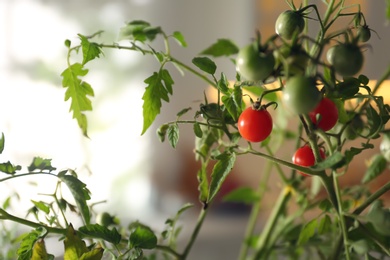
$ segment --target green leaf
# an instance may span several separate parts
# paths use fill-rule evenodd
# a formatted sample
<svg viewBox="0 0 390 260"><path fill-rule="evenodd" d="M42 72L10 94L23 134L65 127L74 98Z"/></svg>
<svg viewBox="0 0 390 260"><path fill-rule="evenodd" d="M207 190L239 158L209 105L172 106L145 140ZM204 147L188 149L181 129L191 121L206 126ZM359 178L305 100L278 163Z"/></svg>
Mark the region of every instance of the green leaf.
<svg viewBox="0 0 390 260"><path fill-rule="evenodd" d="M35 170L39 170L44 171L42 170L47 170L50 172L57 169L54 167L52 167L51 163L51 159L44 159L40 157L35 157L30 165L29 167L28 165L28 170L31 172Z"/></svg>
<svg viewBox="0 0 390 260"><path fill-rule="evenodd" d="M251 204L255 202L259 199L259 195L256 192L256 191L251 188L247 187L242 187L237 189L236 189L224 196L223 200L229 202L236 202L248 204Z"/></svg>
<svg viewBox="0 0 390 260"><path fill-rule="evenodd" d="M382 119L378 113L372 105L369 105L366 110L367 114L367 123L369 126L369 130L370 128L369 134L365 137L368 138L374 138L379 132L382 129L383 125Z"/></svg>
<svg viewBox="0 0 390 260"><path fill-rule="evenodd" d="M360 81L358 79L351 77L349 78L344 78L344 81L340 82L336 85L335 97L342 98L350 98L352 97L359 92L360 85Z"/></svg>
<svg viewBox="0 0 390 260"><path fill-rule="evenodd" d="M180 111L177 113L177 117L181 117L182 116L192 109L191 107L187 107L189 108L185 108Z"/></svg>
<svg viewBox="0 0 390 260"><path fill-rule="evenodd" d="M83 226L79 228L79 231L83 234L90 237L102 239L113 244L119 244L121 240L121 236L117 230L116 228L112 228L111 230L104 226L102 226L98 224L88 224L90 225Z"/></svg>
<svg viewBox="0 0 390 260"><path fill-rule="evenodd" d="M184 37L181 32L177 31L175 31L172 36L173 36L182 47L187 47L187 44L184 38Z"/></svg>
<svg viewBox="0 0 390 260"><path fill-rule="evenodd" d="M154 121L156 117L160 112L162 104L162 100L169 101L169 97L168 95L171 91L172 86L173 82L170 77L168 72L166 70L162 70L158 73L154 72L152 76L148 77L144 82L148 85L145 90L144 94L142 98L144 100L143 107L143 120L144 118L143 129L141 135L144 134Z"/></svg>
<svg viewBox="0 0 390 260"><path fill-rule="evenodd" d="M133 231L131 232L129 240L130 246L131 248L152 249L156 247L157 245L157 238L153 231L148 227L143 225L137 225Z"/></svg>
<svg viewBox="0 0 390 260"><path fill-rule="evenodd" d="M2 153L4 149L5 141L4 133L2 133L2 135L0 139L0 155Z"/></svg>
<svg viewBox="0 0 390 260"><path fill-rule="evenodd" d="M10 161L3 163L0 163L0 172L2 172L8 174L15 174L17 170L18 171L22 169L22 167L18 165L14 166Z"/></svg>
<svg viewBox="0 0 390 260"><path fill-rule="evenodd" d="M238 53L239 49L231 40L227 39L218 39L216 43L213 44L209 47L201 52L200 54L214 56L212 57L229 56Z"/></svg>
<svg viewBox="0 0 390 260"><path fill-rule="evenodd" d="M369 166L367 170L362 179L362 183L365 184L373 180L377 177L383 173L387 166L387 162L385 158L382 154L375 154L375 155L371 157Z"/></svg>
<svg viewBox="0 0 390 260"><path fill-rule="evenodd" d="M103 257L104 249L100 247L96 247L98 248L95 248L90 251L85 253L81 256L80 260L101 260Z"/></svg>
<svg viewBox="0 0 390 260"><path fill-rule="evenodd" d="M202 138L203 133L199 123L197 122L196 121L193 125L193 128L195 136L199 138Z"/></svg>
<svg viewBox="0 0 390 260"><path fill-rule="evenodd" d="M96 43L92 42L89 41L88 38L80 34L78 34L78 35L81 40L81 44L83 56L83 60L82 65L84 65L88 62L96 58L99 58L102 53L101 47Z"/></svg>
<svg viewBox="0 0 390 260"><path fill-rule="evenodd" d="M34 244L33 246L31 260L48 260L50 259L48 253L47 254L45 243L43 239L38 239Z"/></svg>
<svg viewBox="0 0 390 260"><path fill-rule="evenodd" d="M70 224L67 230L65 239L64 240L65 253L64 254L64 260L71 260L80 259L80 258L84 253L88 252L88 249L85 242L77 235L72 225L73 224Z"/></svg>
<svg viewBox="0 0 390 260"><path fill-rule="evenodd" d="M50 207L45 203L41 201L38 202L38 201L31 200L32 203L40 210L47 214L51 213L50 212Z"/></svg>
<svg viewBox="0 0 390 260"><path fill-rule="evenodd" d="M160 27L152 27L148 22L140 20L136 20L128 23L125 26L120 29L119 38L121 40L125 40L125 39L143 42L149 41L153 41L158 34L162 33L162 31Z"/></svg>
<svg viewBox="0 0 390 260"><path fill-rule="evenodd" d="M302 245L306 243L309 239L315 235L315 232L318 224L317 219L314 219L305 224L300 233L298 241L298 245Z"/></svg>
<svg viewBox="0 0 390 260"><path fill-rule="evenodd" d="M215 196L218 192L227 176L231 171L234 165L236 158L236 154L234 153L230 153L224 152L226 153L223 153L217 157L218 160L213 169L211 176L210 188L208 202L211 202Z"/></svg>
<svg viewBox="0 0 390 260"><path fill-rule="evenodd" d="M332 226L332 222L330 216L326 214L320 221L318 225L318 233L321 234L319 235L324 234L330 231Z"/></svg>
<svg viewBox="0 0 390 260"><path fill-rule="evenodd" d="M229 96L222 96L222 101L229 113L233 118L236 122L237 121L241 111L240 112L240 108L237 103L236 103L233 95Z"/></svg>
<svg viewBox="0 0 390 260"><path fill-rule="evenodd" d="M225 74L223 73L221 73L221 77L219 81L218 82L217 87L219 91L222 91L220 92L226 95L229 94L229 83L227 78Z"/></svg>
<svg viewBox="0 0 390 260"><path fill-rule="evenodd" d="M169 127L169 125L168 124L164 124L160 126L157 130L158 131L156 131L159 138L161 142L164 142L166 137L167 131Z"/></svg>
<svg viewBox="0 0 390 260"><path fill-rule="evenodd" d="M210 58L206 57L196 57L192 59L193 64L197 66L198 68L207 73L212 75L215 74L216 70L216 65Z"/></svg>
<svg viewBox="0 0 390 260"><path fill-rule="evenodd" d="M390 0L386 0L386 16L387 20L390 20Z"/></svg>
<svg viewBox="0 0 390 260"><path fill-rule="evenodd" d="M206 162L202 162L201 168L199 170L197 174L198 183L199 183L198 187L199 193L199 198L200 202L205 203L207 202L207 198L209 197L209 185L207 173L207 164Z"/></svg>
<svg viewBox="0 0 390 260"><path fill-rule="evenodd" d="M179 128L177 124L171 124L167 130L168 140L170 144L173 148L176 148L179 138Z"/></svg>
<svg viewBox="0 0 390 260"><path fill-rule="evenodd" d="M264 89L258 86L242 86L243 89L246 90L255 95L259 98L264 91ZM266 93L268 94L264 96L265 99L269 101L275 101L275 103L278 99L276 92L272 92L270 93Z"/></svg>
<svg viewBox="0 0 390 260"><path fill-rule="evenodd" d="M32 231L24 236L19 247L17 251L18 259L19 260L30 260L32 256L32 252L34 243L39 239L39 232L38 232L35 230Z"/></svg>
<svg viewBox="0 0 390 260"><path fill-rule="evenodd" d="M217 142L221 136L221 132L218 129L214 128L207 128L207 130L204 130L203 133L202 138L196 138L195 146L196 152L196 159L198 160L200 155L204 158L208 157L207 156L210 152L213 145L213 144Z"/></svg>
<svg viewBox="0 0 390 260"><path fill-rule="evenodd" d="M77 121L85 136L87 136L87 120L86 116L83 112L92 110L92 106L91 101L87 96L94 96L94 92L90 85L86 82L82 81L79 77L85 76L88 72L88 70L83 68L83 65L79 63L75 63L63 71L61 75L63 78L62 82L62 86L67 89L65 93L65 101L71 99L70 111L73 111L73 116Z"/></svg>
<svg viewBox="0 0 390 260"><path fill-rule="evenodd" d="M339 152L335 152L324 160L318 163L312 167L310 168L316 171L322 171L331 168L339 168L345 161L345 159L343 155Z"/></svg>
<svg viewBox="0 0 390 260"><path fill-rule="evenodd" d="M73 196L80 212L86 224L90 224L90 213L89 208L86 201L91 199L90 198L90 191L86 188L86 184L82 182L76 177L72 175L65 175L61 176L58 176L59 179L67 185Z"/></svg>

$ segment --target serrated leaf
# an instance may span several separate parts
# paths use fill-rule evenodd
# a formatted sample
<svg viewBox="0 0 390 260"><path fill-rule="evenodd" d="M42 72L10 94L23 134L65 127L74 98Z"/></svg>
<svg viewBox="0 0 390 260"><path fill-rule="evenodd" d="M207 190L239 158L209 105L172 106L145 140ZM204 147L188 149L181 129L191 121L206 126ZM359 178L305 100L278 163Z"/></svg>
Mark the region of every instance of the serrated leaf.
<svg viewBox="0 0 390 260"><path fill-rule="evenodd" d="M35 230L32 231L24 236L19 247L17 251L18 259L19 260L30 260L32 256L32 252L34 243L39 239L39 233Z"/></svg>
<svg viewBox="0 0 390 260"><path fill-rule="evenodd" d="M179 128L177 124L171 124L168 129L167 132L168 140L170 144L173 148L176 148L179 138Z"/></svg>
<svg viewBox="0 0 390 260"><path fill-rule="evenodd" d="M2 163L0 163L0 172L2 172L8 174L15 174L17 170L18 171L22 169L21 166L17 165L16 166L14 165L9 161L8 162Z"/></svg>
<svg viewBox="0 0 390 260"><path fill-rule="evenodd" d="M43 239L38 239L34 244L32 251L32 253L31 260L49 260L49 256L46 250L46 248L45 243Z"/></svg>
<svg viewBox="0 0 390 260"><path fill-rule="evenodd" d="M362 179L362 183L365 184L373 180L377 177L383 173L387 166L387 161L383 155L381 154L377 154L372 157L371 157L368 168Z"/></svg>
<svg viewBox="0 0 390 260"><path fill-rule="evenodd" d="M203 131L203 133L202 138L197 138L195 143L196 155L196 159L198 160L200 155L201 156L205 158L206 158L208 154L209 154L214 143L216 143L221 136L221 132L214 128L207 128L207 130Z"/></svg>
<svg viewBox="0 0 390 260"><path fill-rule="evenodd" d="M164 85L169 94L173 95L173 90L172 86L174 83L174 82L168 70L164 69L163 68L160 72L160 74L161 78L164 83ZM167 99L166 101L168 101Z"/></svg>
<svg viewBox="0 0 390 260"><path fill-rule="evenodd" d="M162 33L162 31L160 27L155 27L151 26L148 22L140 20L136 20L128 23L123 27L120 29L119 38L121 40L127 39L137 41L144 42L148 40L150 41L154 40L157 35L161 33Z"/></svg>
<svg viewBox="0 0 390 260"><path fill-rule="evenodd" d="M187 44L184 38L184 37L181 32L177 31L176 30L173 34L174 39L176 39L179 44L183 47L187 47Z"/></svg>
<svg viewBox="0 0 390 260"><path fill-rule="evenodd" d="M217 86L218 90L222 93L226 95L229 93L229 82L225 74L223 73L221 73L221 77L219 81L218 82Z"/></svg>
<svg viewBox="0 0 390 260"><path fill-rule="evenodd" d="M300 233L298 241L298 245L302 245L306 243L309 239L315 235L315 232L318 224L317 219L313 219L304 225Z"/></svg>
<svg viewBox="0 0 390 260"><path fill-rule="evenodd" d="M231 40L227 39L218 39L216 43L212 44L212 45L201 52L200 54L206 55L210 55L214 57L227 56L229 56L238 53L239 49Z"/></svg>
<svg viewBox="0 0 390 260"><path fill-rule="evenodd" d="M216 164L214 165L213 170L211 175L210 188L208 200L207 202L211 202L216 195L220 189L224 181L228 175L231 171L235 163L236 158L236 154L234 153L228 153L226 152L218 156L218 160Z"/></svg>
<svg viewBox="0 0 390 260"><path fill-rule="evenodd" d="M51 159L44 159L40 157L34 157L33 161L32 162L28 168L29 171L31 172L35 170L41 170L41 171L45 170L52 171L57 169L51 165Z"/></svg>
<svg viewBox="0 0 390 260"><path fill-rule="evenodd" d="M247 187L242 187L237 189L236 189L224 196L223 200L229 202L236 202L240 203L251 204L255 202L259 199L259 196L257 192L251 188Z"/></svg>
<svg viewBox="0 0 390 260"><path fill-rule="evenodd" d="M101 47L96 43L92 42L89 41L88 38L80 34L78 34L78 35L81 40L81 44L83 56L83 60L82 65L84 65L88 62L96 58L99 58L102 53Z"/></svg>
<svg viewBox="0 0 390 260"><path fill-rule="evenodd" d="M131 248L152 249L156 247L157 245L157 238L153 231L148 227L141 225L137 225L133 231L131 232L129 240L130 246Z"/></svg>
<svg viewBox="0 0 390 260"><path fill-rule="evenodd" d="M339 152L335 152L324 160L316 164L315 166L311 167L313 170L317 171L321 171L332 168L337 168L341 166L345 161L345 159L343 155Z"/></svg>
<svg viewBox="0 0 390 260"><path fill-rule="evenodd" d="M73 227L71 223L68 227L64 241L65 252L64 253L64 260L71 260L80 259L80 258L84 253L88 252L88 249L85 242L78 236Z"/></svg>
<svg viewBox="0 0 390 260"><path fill-rule="evenodd" d="M87 200L90 200L90 192L86 187L86 185L74 176L72 175L64 175L62 176L58 176L61 181L65 183L71 192L72 195L84 220L86 224L90 224L90 213L89 208L87 204Z"/></svg>
<svg viewBox="0 0 390 260"><path fill-rule="evenodd" d="M199 123L197 122L196 121L193 125L193 128L195 136L199 138L202 138L203 133Z"/></svg>
<svg viewBox="0 0 390 260"><path fill-rule="evenodd" d="M99 238L116 245L120 243L121 239L121 235L119 233L116 228L112 228L111 230L104 226L102 226L98 224L91 224L79 228L79 231L85 235L88 236L95 238Z"/></svg>
<svg viewBox="0 0 390 260"><path fill-rule="evenodd" d="M166 70L161 70L160 73L154 72L152 76L148 77L144 82L148 85L145 90L144 94L142 98L144 100L143 107L143 120L144 118L143 129L141 135L144 134L154 121L156 117L160 112L162 104L162 100L169 101L169 97L168 94L170 90L172 81L169 80L170 76L168 78L169 73L163 72Z"/></svg>
<svg viewBox="0 0 390 260"><path fill-rule="evenodd" d="M196 57L192 59L192 63L200 69L205 72L209 74L214 75L216 71L217 66L216 65L210 58L206 57Z"/></svg>
<svg viewBox="0 0 390 260"><path fill-rule="evenodd" d="M236 103L233 95L231 96L222 96L222 101L224 105L229 113L233 118L236 122L237 121L241 111L240 112L240 107L238 107L237 103Z"/></svg>
<svg viewBox="0 0 390 260"><path fill-rule="evenodd" d="M47 214L51 213L50 212L50 208L47 204L46 206L46 203L39 201L40 202L32 200L30 201L40 210Z"/></svg>
<svg viewBox="0 0 390 260"><path fill-rule="evenodd" d="M92 106L91 101L87 96L94 97L94 92L92 88L88 83L81 80L80 77L85 76L88 72L88 70L83 68L83 65L79 63L75 63L63 71L61 75L63 78L62 82L62 86L67 89L65 93L65 101L71 99L70 111L73 111L73 116L77 121L85 136L87 136L87 119L84 113L86 111L92 111Z"/></svg>
<svg viewBox="0 0 390 260"><path fill-rule="evenodd" d="M80 260L101 260L103 257L104 249L100 247L96 247L98 248L95 248L90 251L85 253L81 256Z"/></svg>
<svg viewBox="0 0 390 260"><path fill-rule="evenodd" d="M0 139L0 154L3 152L5 144L5 140L4 133L2 133L2 135Z"/></svg>

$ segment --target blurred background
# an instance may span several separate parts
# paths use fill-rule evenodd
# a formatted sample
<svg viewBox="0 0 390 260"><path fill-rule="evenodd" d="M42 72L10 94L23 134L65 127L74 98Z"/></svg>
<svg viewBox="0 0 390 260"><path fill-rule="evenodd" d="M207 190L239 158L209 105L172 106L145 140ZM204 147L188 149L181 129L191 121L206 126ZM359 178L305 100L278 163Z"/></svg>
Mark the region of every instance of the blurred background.
<svg viewBox="0 0 390 260"><path fill-rule="evenodd" d="M161 26L166 33L182 32L189 46L184 49L173 44L172 55L188 64L197 54L220 38L229 38L239 46L249 43L259 28L264 38L274 33L274 23L278 14L289 7L283 1L191 0L73 0L69 1L53 0L0 0L0 131L4 133L6 141L5 149L0 160L28 166L34 156L52 159L52 164L59 169L74 168L93 194L91 202L105 201L96 210L107 210L116 215L125 223L138 219L157 229L162 227L166 217L171 216L186 202L193 202L196 207L185 214L184 218L189 224L183 231L184 242L197 216L197 188L196 174L198 169L193 155L194 141L191 127L180 127L180 141L175 151L166 143L160 143L155 133L160 124L174 119L177 112L186 107L197 107L203 98L203 92L208 88L205 83L189 74L182 76L173 69L172 74L175 80L173 103L163 105L160 115L147 133L141 136L142 124L142 97L145 86L143 80L159 68L153 57L145 58L136 53L106 49L104 57L88 64L90 72L85 79L94 88L95 96L92 100L94 111L87 114L89 122L89 139L83 137L77 123L69 112L69 102L64 102L64 90L61 85L61 73L66 67L67 50L64 44L65 39L78 43L77 34L90 35L100 30L105 31L96 41L110 43L117 42L119 29L128 21L140 19ZM209 258L192 255L190 259L235 259L240 246L239 241L243 238L248 208L219 202L207 220L193 251L204 252ZM366 62L364 72L369 78L379 78L390 63L388 52L390 40L389 28L385 18L385 0L349 2L361 4L369 26L379 33L379 37L374 34L369 43L374 47L365 53ZM248 157L239 159L235 168L223 188L225 192L242 185L256 187L264 163L262 159ZM0 183L0 203L14 192L24 191L26 205L33 199L41 200L39 192L50 190L49 185L56 185L46 178L42 180L34 178L35 186L23 180L6 184ZM223 71L230 79L234 79L235 70L231 63L222 58L215 60L219 71ZM275 187L270 187L269 204L273 203L273 191L278 192L279 187L276 177ZM16 212L25 212L24 204L17 204ZM282 153L277 155L289 161L290 153ZM155 48L164 48L157 44Z"/></svg>

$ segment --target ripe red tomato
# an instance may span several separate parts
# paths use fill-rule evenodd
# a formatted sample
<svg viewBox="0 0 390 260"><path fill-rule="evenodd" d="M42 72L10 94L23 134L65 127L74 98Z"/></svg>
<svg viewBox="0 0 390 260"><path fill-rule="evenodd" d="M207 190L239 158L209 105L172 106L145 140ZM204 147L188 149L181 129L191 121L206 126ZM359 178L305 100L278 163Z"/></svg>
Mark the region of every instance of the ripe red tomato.
<svg viewBox="0 0 390 260"><path fill-rule="evenodd" d="M336 124L338 120L338 111L336 106L333 101L328 98L324 97L317 106L314 110L309 113L309 117L310 117L313 124L324 131L327 131L333 128ZM317 118L319 119L317 122Z"/></svg>
<svg viewBox="0 0 390 260"><path fill-rule="evenodd" d="M293 163L300 166L309 167L315 165L315 157L313 152L310 146L309 145L305 145L297 149L292 158ZM320 150L320 154L321 158L325 159L325 153L321 148ZM297 172L301 174L301 175L306 176L311 176L300 171Z"/></svg>
<svg viewBox="0 0 390 260"><path fill-rule="evenodd" d="M257 110L251 107L247 107L241 114L238 120L238 130L242 137L248 141L253 142L260 142L264 140L269 136L271 132L273 127L273 123L272 118L269 112L265 108L261 108Z"/></svg>

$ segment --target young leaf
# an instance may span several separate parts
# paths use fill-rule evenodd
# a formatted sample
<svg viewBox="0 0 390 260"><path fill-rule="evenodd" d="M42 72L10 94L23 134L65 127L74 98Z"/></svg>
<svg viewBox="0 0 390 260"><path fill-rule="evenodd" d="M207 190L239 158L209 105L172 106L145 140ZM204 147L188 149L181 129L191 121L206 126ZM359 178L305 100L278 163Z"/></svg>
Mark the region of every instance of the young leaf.
<svg viewBox="0 0 390 260"><path fill-rule="evenodd" d="M111 229L111 230L106 227L102 226L98 224L91 224L79 228L79 231L85 235L90 237L102 239L113 244L119 244L121 240L121 236L117 230L116 229L116 228Z"/></svg>
<svg viewBox="0 0 390 260"><path fill-rule="evenodd" d="M56 170L56 168L51 166L51 159L44 159L40 157L35 157L30 165L29 167L28 165L28 170L31 172L35 170L39 170L44 171L42 170L47 170L50 172L54 170Z"/></svg>
<svg viewBox="0 0 390 260"><path fill-rule="evenodd" d="M66 184L71 192L75 200L81 214L86 224L90 224L90 213L89 208L86 201L90 199L90 192L86 187L86 185L74 176L72 175L65 175L61 176L58 176L60 180Z"/></svg>
<svg viewBox="0 0 390 260"><path fill-rule="evenodd" d="M199 138L202 138L203 133L199 123L197 122L196 121L193 125L193 128L195 136Z"/></svg>
<svg viewBox="0 0 390 260"><path fill-rule="evenodd" d="M236 189L224 196L223 200L229 202L236 202L248 204L251 204L255 202L259 199L259 195L256 192L256 191L251 188L247 187L242 187L237 189Z"/></svg>
<svg viewBox="0 0 390 260"><path fill-rule="evenodd" d="M215 165L212 172L210 186L209 197L207 202L211 202L212 200L218 192L227 176L229 174L233 167L236 159L236 154L234 153L230 153L224 152L226 153L223 153L217 157L218 161Z"/></svg>
<svg viewBox="0 0 390 260"><path fill-rule="evenodd" d="M151 125L160 111L162 104L162 100L169 101L169 97L168 95L171 91L172 86L173 82L170 77L168 71L162 70L158 73L154 72L152 76L148 77L144 82L148 85L145 90L144 94L142 98L144 100L143 107L143 120L144 118L143 129L141 135L145 133L146 131Z"/></svg>
<svg viewBox="0 0 390 260"><path fill-rule="evenodd" d="M212 57L229 56L238 53L239 49L231 40L227 39L218 39L216 43L213 44L209 47L201 52L200 54L214 56Z"/></svg>
<svg viewBox="0 0 390 260"><path fill-rule="evenodd" d="M175 31L172 36L173 36L182 47L187 47L187 44L184 38L184 37L181 32L177 31Z"/></svg>
<svg viewBox="0 0 390 260"><path fill-rule="evenodd" d="M169 142L172 147L175 148L176 148L179 138L179 128L177 124L171 124L168 129L167 133Z"/></svg>
<svg viewBox="0 0 390 260"><path fill-rule="evenodd" d="M0 163L0 172L2 172L8 174L15 174L17 170L18 171L21 170L21 166L18 165L14 166L9 160L8 162L2 163Z"/></svg>
<svg viewBox="0 0 390 260"><path fill-rule="evenodd" d="M387 162L385 158L382 154L376 154L370 159L370 163L368 168L362 179L362 183L365 184L373 180L381 174L383 173L387 166Z"/></svg>
<svg viewBox="0 0 390 260"><path fill-rule="evenodd" d="M79 38L81 39L81 43L83 56L83 60L82 65L84 65L88 62L96 58L99 58L102 53L102 51L100 47L97 43L91 42L88 39L88 38L80 34L78 34Z"/></svg>
<svg viewBox="0 0 390 260"><path fill-rule="evenodd" d="M181 117L182 116L192 109L191 107L187 107L189 108L185 108L180 111L177 113L177 117Z"/></svg>
<svg viewBox="0 0 390 260"><path fill-rule="evenodd" d="M85 242L77 235L72 225L70 224L67 230L65 239L64 240L65 253L64 254L64 260L69 260L80 259L80 258L84 253L88 252L88 249Z"/></svg>
<svg viewBox="0 0 390 260"><path fill-rule="evenodd" d="M157 35L161 33L162 33L162 31L160 27L153 27L147 22L140 20L136 20L126 24L126 26L122 27L120 30L120 34L119 39L122 40L127 39L136 41L145 42L148 40L150 41L154 40Z"/></svg>
<svg viewBox="0 0 390 260"><path fill-rule="evenodd" d="M212 75L215 74L216 70L216 65L212 60L207 57L194 57L192 61L194 65L195 65L200 69L205 72Z"/></svg>
<svg viewBox="0 0 390 260"><path fill-rule="evenodd" d="M316 229L318 224L317 219L313 219L304 225L304 226L300 233L298 241L298 245L302 245L306 243L310 238L314 236Z"/></svg>
<svg viewBox="0 0 390 260"><path fill-rule="evenodd" d="M43 239L38 239L34 244L32 251L32 253L31 260L49 260L49 256L46 250L46 248L45 243Z"/></svg>
<svg viewBox="0 0 390 260"><path fill-rule="evenodd" d="M40 202L32 200L31 201L35 206L37 208L47 214L51 213L50 212L50 208L47 204L46 206L46 203L40 201Z"/></svg>
<svg viewBox="0 0 390 260"><path fill-rule="evenodd" d="M152 249L156 247L157 245L157 238L153 231L150 228L143 225L137 225L133 231L131 232L129 240L130 246L131 248Z"/></svg>
<svg viewBox="0 0 390 260"><path fill-rule="evenodd" d="M0 155L2 153L4 149L5 141L4 133L2 133L2 135L0 139Z"/></svg>
<svg viewBox="0 0 390 260"><path fill-rule="evenodd" d="M65 93L65 101L71 99L70 111L73 111L73 116L77 121L85 136L87 136L87 120L86 116L83 112L92 110L91 100L87 96L94 96L94 92L90 85L78 78L84 76L88 73L88 70L83 68L83 65L79 63L75 63L63 71L61 75L63 78L62 83L63 87L67 89Z"/></svg>

